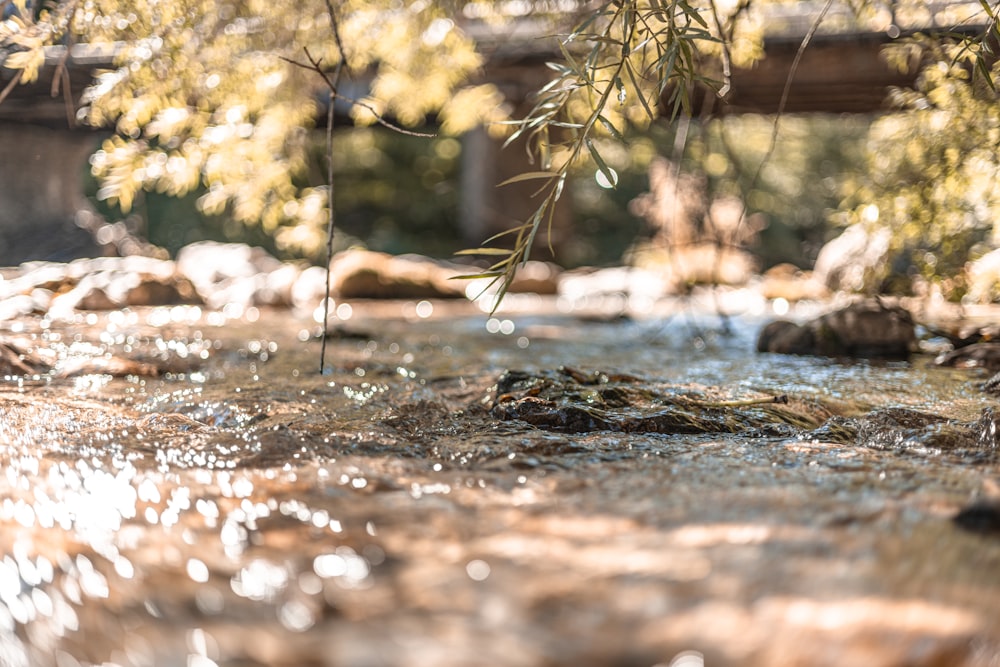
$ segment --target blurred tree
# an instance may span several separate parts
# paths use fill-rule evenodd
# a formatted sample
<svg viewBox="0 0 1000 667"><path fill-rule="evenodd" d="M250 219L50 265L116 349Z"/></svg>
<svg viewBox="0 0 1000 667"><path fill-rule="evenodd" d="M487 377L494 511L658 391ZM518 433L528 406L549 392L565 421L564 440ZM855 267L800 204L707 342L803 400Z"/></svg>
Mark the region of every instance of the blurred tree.
<svg viewBox="0 0 1000 667"><path fill-rule="evenodd" d="M902 67L914 48L924 49L930 57L914 90L895 90L892 100L904 113L886 115L875 121L868 135L867 166L857 188L837 216L840 223L887 227L892 230L892 260L866 279L867 290L908 289L914 276L921 276L939 284L947 296L961 297L965 288L962 269L970 259L1000 245L1000 123L1000 96L994 82L1000 74L1000 63L983 60L981 46L966 39L934 40L920 38L888 52Z"/></svg>
<svg viewBox="0 0 1000 667"><path fill-rule="evenodd" d="M47 44L113 43L119 67L99 76L80 115L91 124L114 126L115 134L91 160L100 183L100 196L128 209L142 189L178 196L203 189L197 202L203 211L264 229L283 250L311 253L322 243L326 218L326 190L307 184L307 131L316 117L324 86L316 73L290 63L316 61L329 71L342 64L352 85L336 92L359 124L392 121L412 128L434 114L444 133L456 134L484 122L503 130L507 110L496 86L470 84L483 62L469 31L492 27L494 38L510 20L548 38L561 55L550 64L554 77L539 90L525 118L506 122L513 139L523 139L538 168L513 180L538 183L537 211L495 246L492 240L474 252L498 259L485 273L507 285L529 252L536 233L546 228L571 171L589 160L601 187L614 187L620 178L606 140L622 141L633 128L643 129L664 112L669 116L689 110L689 85L699 80L725 91L730 67L759 58L764 16L749 0L731 2L671 0L503 0L304 0L292 7L258 0L52 0L48 6L29 6L27 0L0 0L6 20L0 23L0 46L6 50L4 65L26 82L38 77ZM859 206L877 206L883 221L890 211L904 211L892 219L901 230L922 228L942 239L969 226L969 216L986 216L981 206L964 203L978 165L994 165L996 152L989 122L996 69L989 53L997 32L997 6L986 1L948 20L979 19L986 29L936 53L943 79L926 70L923 89L902 100L911 109L930 105L924 121L934 140L893 135L891 118L881 124L887 140L877 159L914 166L912 153L927 148L919 174L904 178L906 207L890 197L898 182L872 177ZM932 22L944 14L930 12L924 2L881 4L873 0L853 4L835 20L861 26L868 17L890 13L894 28L905 15ZM965 147L947 143L948 131L973 123L981 140ZM723 167L711 142L704 140L708 170ZM350 100L346 88L363 90L364 100ZM825 18L829 3L811 9ZM773 152L773 142L761 158L764 164ZM961 209L957 218L943 212Z"/></svg>
<svg viewBox="0 0 1000 667"><path fill-rule="evenodd" d="M21 71L19 79L28 83L38 76L47 45L60 42L113 43L119 68L99 75L79 116L92 125L114 127L115 133L92 158L92 169L102 185L97 195L129 211L142 189L177 196L200 190L199 208L208 215L223 214L247 226L260 226L282 250L312 254L322 245L326 219L325 189L303 185L309 144L307 129L313 125L324 96L314 74L282 59L304 60L306 50L330 69L342 60L348 72L370 80L370 96L347 107L357 123L369 124L388 116L407 127L421 124L434 112L446 133L459 133L481 123L505 118L501 97L494 86L466 84L483 62L472 40L458 29L451 17L465 3L386 0L305 1L289 6L259 0L91 1L62 0L36 13L22 0L0 2L9 16L0 26L0 44L9 50L4 66ZM343 54L332 34L335 24L344 37Z"/></svg>

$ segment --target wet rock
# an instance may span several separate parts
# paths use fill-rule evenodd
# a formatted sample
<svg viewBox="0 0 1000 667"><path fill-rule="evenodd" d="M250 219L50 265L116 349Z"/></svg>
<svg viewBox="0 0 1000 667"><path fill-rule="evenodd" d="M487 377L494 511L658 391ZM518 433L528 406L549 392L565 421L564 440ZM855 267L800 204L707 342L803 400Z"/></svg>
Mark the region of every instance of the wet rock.
<svg viewBox="0 0 1000 667"><path fill-rule="evenodd" d="M256 305L263 306L286 307L294 304L293 293L294 287L302 271L299 267L293 264L283 264L278 268L264 275L264 280L255 293L254 297Z"/></svg>
<svg viewBox="0 0 1000 667"><path fill-rule="evenodd" d="M934 361L938 365L965 368L976 368L980 367L992 370L1000 370L1000 342L982 342L964 346L938 356Z"/></svg>
<svg viewBox="0 0 1000 667"><path fill-rule="evenodd" d="M1000 501L990 501L986 500L973 503L961 509L952 519L955 524L961 528L968 531L983 534L1000 535Z"/></svg>
<svg viewBox="0 0 1000 667"><path fill-rule="evenodd" d="M856 445L881 450L896 450L926 448L932 436L941 434L942 427L951 425L946 418L933 414L902 408L888 408L875 411L855 420L856 430ZM960 429L952 433L952 445L959 441L967 447L975 446L975 434L968 429Z"/></svg>
<svg viewBox="0 0 1000 667"><path fill-rule="evenodd" d="M189 279L197 287L217 284L227 279L253 276L262 273L273 271L281 267L281 262L261 248L239 243L222 243L211 241L191 243L180 250L176 258L177 270Z"/></svg>
<svg viewBox="0 0 1000 667"><path fill-rule="evenodd" d="M855 445L871 449L925 455L949 454L967 460L992 459L998 450L998 430L1000 419L992 408L984 409L976 422L961 422L936 414L904 408L883 408L855 417L835 417L805 436L821 441Z"/></svg>
<svg viewBox="0 0 1000 667"><path fill-rule="evenodd" d="M75 260L70 263L33 262L22 265L17 275L0 283L0 319L7 319L30 313L48 312L55 318L68 317L78 310L107 310L131 306L169 305L197 302L197 296L191 283L176 275L173 262L140 256Z"/></svg>
<svg viewBox="0 0 1000 667"><path fill-rule="evenodd" d="M411 255L395 257L384 253L356 249L343 252L334 257L331 266L331 294L342 299L419 298L464 298L466 283L452 278L468 272L468 268Z"/></svg>
<svg viewBox="0 0 1000 667"><path fill-rule="evenodd" d="M715 390L658 386L633 376L599 372L586 373L570 368L539 372L507 371L498 380L491 414L502 420L519 420L541 429L576 433L598 431L613 431L631 433L746 433L750 435L791 435L801 426L815 427L830 414L800 403L790 404L786 397L757 395L749 398L730 399Z"/></svg>
<svg viewBox="0 0 1000 667"><path fill-rule="evenodd" d="M92 260L79 260L68 267L68 281L61 284L61 291L52 300L49 311L53 317L67 317L77 310L101 311L126 307L171 305L200 302L191 283L175 274L173 262L138 256L123 258L104 258ZM64 289L75 281L71 289Z"/></svg>
<svg viewBox="0 0 1000 667"><path fill-rule="evenodd" d="M0 300L0 321L11 320L31 314L41 314L47 311L51 298L36 299L34 295L26 295L18 294L2 300ZM42 291L38 294L44 294Z"/></svg>
<svg viewBox="0 0 1000 667"><path fill-rule="evenodd" d="M34 354L14 341L0 340L0 376L18 376L39 374L48 370L45 364Z"/></svg>
<svg viewBox="0 0 1000 667"><path fill-rule="evenodd" d="M767 324L758 337L757 350L761 352L838 357L893 358L906 358L916 347L915 327L910 313L899 306L888 306L879 301L866 301L853 304L847 307L824 315L803 325L781 320Z"/></svg>
<svg viewBox="0 0 1000 667"><path fill-rule="evenodd" d="M841 235L828 242L820 251L815 262L813 272L815 279L832 291L857 292L865 286L866 276L883 266L888 259L890 235L889 229L879 229L873 232L866 230L863 225L857 224L847 228Z"/></svg>
<svg viewBox="0 0 1000 667"><path fill-rule="evenodd" d="M989 393L1000 394L1000 342L980 342L963 346L941 354L935 358L935 364L959 368L984 368L995 373L987 381L979 385L980 389Z"/></svg>
<svg viewBox="0 0 1000 667"><path fill-rule="evenodd" d="M980 387L983 391L996 394L1000 392L1000 371L992 376L984 383Z"/></svg>

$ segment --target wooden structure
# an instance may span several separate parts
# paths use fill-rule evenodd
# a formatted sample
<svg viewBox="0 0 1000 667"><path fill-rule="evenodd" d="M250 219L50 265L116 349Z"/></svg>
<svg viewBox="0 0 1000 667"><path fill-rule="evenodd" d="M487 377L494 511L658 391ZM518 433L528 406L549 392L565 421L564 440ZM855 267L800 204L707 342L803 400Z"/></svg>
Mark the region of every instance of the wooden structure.
<svg viewBox="0 0 1000 667"><path fill-rule="evenodd" d="M8 94L0 105L0 265L22 258L24 241L17 241L18 230L57 225L60 231L59 247L75 247L70 237L77 238L82 233L74 224L75 210L84 205L82 181L88 155L98 144L101 133L75 122L82 94L98 70L111 68L115 48L79 45L66 52L65 47L53 47L37 81L29 85L10 85L15 72L0 68L0 90ZM880 50L892 40L886 33L862 34L816 34L804 52L789 89L784 112L872 113L884 110L888 87L913 85L916 74L894 72L885 61ZM523 150L500 151L497 144L480 131L466 138L462 187L464 198L461 211L465 240L472 245L535 208L526 187L498 190L494 184L534 167L526 164ZM765 57L752 68L733 71L729 93L721 99L707 87L694 96L697 114L775 113L802 37L773 37L765 40ZM515 104L525 104L527 96L545 82L551 73L543 65L558 54L520 49L508 44L491 58L484 77L498 85ZM47 256L40 248L30 256Z"/></svg>
<svg viewBox="0 0 1000 667"><path fill-rule="evenodd" d="M745 113L777 113L784 90L788 84L788 94L783 111L787 113L870 113L886 110L887 93L891 87L908 87L914 85L919 63L914 62L907 72L900 72L889 66L881 51L894 40L885 33L816 35L805 48L789 84L793 63L802 43L802 37L784 37L768 39L765 44L765 57L749 69L735 69L731 75L731 88L722 99L712 100L715 91L704 90L700 100L701 104L713 103L712 112L722 115Z"/></svg>

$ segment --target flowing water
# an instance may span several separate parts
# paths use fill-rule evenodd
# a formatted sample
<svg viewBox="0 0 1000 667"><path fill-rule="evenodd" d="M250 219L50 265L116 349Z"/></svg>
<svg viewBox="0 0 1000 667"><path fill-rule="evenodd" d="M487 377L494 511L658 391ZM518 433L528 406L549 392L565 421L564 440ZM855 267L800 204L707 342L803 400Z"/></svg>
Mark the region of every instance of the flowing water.
<svg viewBox="0 0 1000 667"><path fill-rule="evenodd" d="M36 319L2 333L55 359L56 372L0 381L0 667L120 667L674 665L1000 665L1000 475L990 397L976 389L976 372L937 368L921 357L910 363L844 362L753 353L757 319L722 321L679 311L667 318L590 320L542 307L492 319L457 303L358 304L327 352L328 371L319 375L314 323L275 310L233 320L185 307L92 315L69 327ZM160 376L108 374L108 354L158 364L169 372ZM711 415L712 428L674 429L668 411ZM791 413L763 402L787 396Z"/></svg>

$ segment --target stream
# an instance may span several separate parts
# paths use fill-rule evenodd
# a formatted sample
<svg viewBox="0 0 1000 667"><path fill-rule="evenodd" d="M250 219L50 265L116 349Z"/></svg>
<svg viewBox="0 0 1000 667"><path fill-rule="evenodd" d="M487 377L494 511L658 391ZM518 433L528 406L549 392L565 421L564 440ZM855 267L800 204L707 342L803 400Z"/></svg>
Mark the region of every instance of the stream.
<svg viewBox="0 0 1000 667"><path fill-rule="evenodd" d="M491 318L466 302L359 302L340 310L321 375L316 322L277 309L228 316L186 306L89 313L68 324L28 318L3 324L1 336L51 356L54 372L0 378L0 667L401 667L910 665L1000 666L1000 454L992 411L998 400L976 388L986 372L935 367L927 354L905 362L846 361L754 353L761 316L728 320L683 305L643 318L585 317L540 300Z"/></svg>

